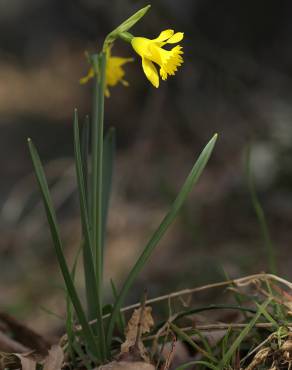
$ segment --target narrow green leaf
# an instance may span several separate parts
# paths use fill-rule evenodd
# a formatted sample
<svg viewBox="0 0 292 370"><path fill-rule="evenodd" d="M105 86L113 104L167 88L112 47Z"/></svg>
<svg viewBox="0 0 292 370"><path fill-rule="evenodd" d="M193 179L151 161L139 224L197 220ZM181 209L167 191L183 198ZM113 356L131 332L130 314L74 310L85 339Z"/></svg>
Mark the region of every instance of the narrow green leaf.
<svg viewBox="0 0 292 370"><path fill-rule="evenodd" d="M110 197L112 185L112 181L114 161L115 149L115 131L112 127L108 132L104 139L103 158L103 189L102 196L103 194L102 205L102 219L103 223L102 230L102 240L103 250L104 250L106 230L107 222Z"/></svg>
<svg viewBox="0 0 292 370"><path fill-rule="evenodd" d="M104 120L104 100L106 60L106 54L103 52L98 55L94 54L92 57L92 62L95 69L98 68L99 73L94 77L94 97L93 104L92 127L92 167L91 165L92 173L91 201L92 227L92 245L94 258L95 264L94 262L97 289L99 294L98 299L99 306L98 309L98 322L103 306L103 253L102 249L103 231L102 209L103 205L103 142ZM103 330L103 325L100 323L99 339L102 359L105 360L107 356L108 352L106 348L105 336Z"/></svg>
<svg viewBox="0 0 292 370"><path fill-rule="evenodd" d="M226 310L224 309L231 310L237 310L243 313L250 313L254 314L258 311L253 308L246 307L238 305L231 305L217 304L219 305L211 304L213 305L209 305L185 310L177 313L175 319L171 322L175 323L178 320L187 316L200 313L203 312L215 310ZM162 321L155 325L156 329L156 330L160 328L164 325L165 325L165 321Z"/></svg>
<svg viewBox="0 0 292 370"><path fill-rule="evenodd" d="M98 311L98 293L95 276L94 266L92 252L92 244L91 240L88 216L88 212L86 198L86 191L84 177L84 167L82 162L79 131L78 116L76 108L74 114L74 151L75 157L76 175L77 179L79 196L81 217L84 240L83 252L84 254L84 262L85 276L86 288L88 295L88 308L91 312L89 315L89 319L91 320L95 318Z"/></svg>
<svg viewBox="0 0 292 370"><path fill-rule="evenodd" d="M276 328L274 329L278 329L279 325L278 324L266 309L262 308L261 305L256 302L255 303L258 309L261 313L267 320L269 322Z"/></svg>
<svg viewBox="0 0 292 370"><path fill-rule="evenodd" d="M90 192L89 183L90 185L89 176L89 151L90 129L90 123L88 114L85 118L82 130L81 139L81 152L82 164L84 181L85 193L86 193L87 209L88 209L90 202ZM89 223L90 225L90 212L88 215Z"/></svg>
<svg viewBox="0 0 292 370"><path fill-rule="evenodd" d="M111 317L108 325L107 334L107 342L108 346L111 344L113 331L116 320L122 304L129 290L143 267L148 260L158 243L174 220L190 192L199 179L210 157L217 139L217 134L215 134L203 150L188 176L179 193L172 205L170 210L163 220L146 245L142 253L130 272L123 286L115 303Z"/></svg>
<svg viewBox="0 0 292 370"><path fill-rule="evenodd" d="M94 261L92 253L92 239L90 233L88 216L88 212L86 204L86 195L83 173L83 169L81 155L80 141L77 110L75 108L74 115L74 147L76 170L78 186L80 206L82 226L82 228L84 235L84 243L83 248L86 288L88 302L88 308L89 320L97 319L97 332L99 341L102 341L104 337L104 332L100 300L102 292L98 290L95 273L94 265Z"/></svg>
<svg viewBox="0 0 292 370"><path fill-rule="evenodd" d="M89 212L90 197L89 178L89 169L88 167L90 128L89 116L86 115L82 130L80 147L82 164L82 172L80 169L80 163L77 164L77 156L75 153L75 159L76 171L78 182L78 188L80 194L80 186L83 194L79 195L80 203L80 209L84 208L83 203L85 203L85 209L81 211L83 235L90 235L90 220L91 212ZM93 248L92 243L84 241L85 245L83 247L83 258L84 274L86 295L88 318L89 320L93 320L97 313L97 297L96 299L97 291L93 292L94 288L97 290L96 283L91 280L95 279L94 262L92 252ZM79 152L79 129L77 111L74 114L74 149ZM93 263L93 277L92 274L92 268L87 268ZM84 192L85 194L85 202L81 200L84 198ZM82 216L85 211L87 216ZM92 327L96 330L96 325ZM81 184L84 183L84 186ZM79 185L80 181L81 185Z"/></svg>
<svg viewBox="0 0 292 370"><path fill-rule="evenodd" d="M79 357L79 361L85 366L86 370L92 370L93 368L90 359L87 357L89 357L85 352L84 354L84 349L83 349L81 344L77 341L79 340L75 340L73 344L73 347L76 352L77 353Z"/></svg>
<svg viewBox="0 0 292 370"><path fill-rule="evenodd" d="M124 334L125 329L126 325L125 314L124 316L123 312L119 311L119 313L117 316L117 326L120 333ZM113 294L114 300L115 301L117 300L118 296L117 290L115 285L112 279L110 281Z"/></svg>
<svg viewBox="0 0 292 370"><path fill-rule="evenodd" d="M75 362L74 341L75 340L74 323L74 318L72 302L71 301L68 292L66 292L66 321L65 323L67 336L68 338L68 351L70 355L71 360L74 365ZM75 277L78 260L82 246L83 245L81 245L78 250L75 257L71 273L71 276L73 284L75 283Z"/></svg>
<svg viewBox="0 0 292 370"><path fill-rule="evenodd" d="M39 156L35 147L30 139L28 139L28 144L36 176L39 186L44 204L56 254L68 293L69 294L80 324L81 325L83 334L89 349L96 358L100 361L100 352L91 328L88 323L83 309L70 274L64 254L59 229L51 199L48 186L45 175Z"/></svg>
<svg viewBox="0 0 292 370"><path fill-rule="evenodd" d="M192 340L190 336L189 336L185 333L178 327L172 323L170 323L170 327L179 337L181 339L186 342L193 348L200 353L205 357L214 363L216 363L218 362L216 358L211 354L205 350L200 347L197 343Z"/></svg>
<svg viewBox="0 0 292 370"><path fill-rule="evenodd" d="M250 331L254 326L262 314L263 310L268 306L272 299L268 299L270 300L265 301L259 308L257 312L253 318L245 328L241 331L239 335L231 345L229 349L226 353L225 355L218 366L219 369L224 369L225 367L230 361L236 350L237 350L241 343Z"/></svg>
<svg viewBox="0 0 292 370"><path fill-rule="evenodd" d="M103 263L102 258L102 205L103 193L102 195L103 187L103 138L104 102L105 69L106 65L106 56L104 52L102 55L93 55L92 60L93 64L101 72L95 77L94 84L93 113L92 118L92 179L92 189L91 187L92 199L91 209L92 215L92 234L95 262L96 275L98 285L102 285L102 267Z"/></svg>
<svg viewBox="0 0 292 370"><path fill-rule="evenodd" d="M227 351L228 346L228 342L232 332L232 327L230 326L227 330L227 331L221 342L221 347L222 349L221 354L222 352L222 358L224 357Z"/></svg>

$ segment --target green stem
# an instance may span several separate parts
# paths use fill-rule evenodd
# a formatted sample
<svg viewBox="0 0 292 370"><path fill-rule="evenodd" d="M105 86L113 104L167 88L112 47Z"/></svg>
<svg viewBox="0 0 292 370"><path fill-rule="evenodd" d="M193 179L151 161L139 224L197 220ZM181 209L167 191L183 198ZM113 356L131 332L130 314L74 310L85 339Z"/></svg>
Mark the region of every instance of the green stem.
<svg viewBox="0 0 292 370"><path fill-rule="evenodd" d="M127 32L123 32L118 35L122 40L126 42L131 43L131 42L134 37L131 33Z"/></svg>
<svg viewBox="0 0 292 370"><path fill-rule="evenodd" d="M105 336L102 318L103 294L103 269L102 236L102 185L103 163L103 137L104 115L104 98L105 82L106 60L106 54L102 52L98 55L96 54L92 56L93 69L97 72L94 82L94 99L93 110L92 133L92 233L93 253L95 261L96 279L98 294L98 329L102 355L105 360L106 354Z"/></svg>

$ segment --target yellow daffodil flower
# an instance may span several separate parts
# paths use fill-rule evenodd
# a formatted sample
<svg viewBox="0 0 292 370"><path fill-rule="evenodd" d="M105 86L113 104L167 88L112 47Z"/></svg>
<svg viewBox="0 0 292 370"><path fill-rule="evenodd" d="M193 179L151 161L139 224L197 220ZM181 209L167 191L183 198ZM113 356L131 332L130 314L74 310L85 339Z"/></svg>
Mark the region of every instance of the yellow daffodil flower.
<svg viewBox="0 0 292 370"><path fill-rule="evenodd" d="M157 88L159 87L159 75L154 63L161 67L159 71L162 80L166 80L169 75L174 75L178 68L183 62L182 54L183 54L182 48L179 44L170 50L163 49L163 46L167 44L174 44L180 42L185 35L181 32L174 33L174 30L169 29L161 32L159 36L155 39L149 39L142 37L133 37L131 41L132 46L136 53L140 55L142 59L142 65L144 73L150 82Z"/></svg>
<svg viewBox="0 0 292 370"><path fill-rule="evenodd" d="M105 92L105 96L109 98L110 94L109 87L112 87L116 85L120 82L125 86L129 86L128 81L124 80L125 72L123 68L122 69L123 65L129 62L133 61L133 59L131 58L113 57L109 55L107 58L106 71L106 78L105 85L106 83ZM80 79L80 83L83 84L87 83L90 79L94 77L94 71L92 67L88 70L88 74L84 77Z"/></svg>

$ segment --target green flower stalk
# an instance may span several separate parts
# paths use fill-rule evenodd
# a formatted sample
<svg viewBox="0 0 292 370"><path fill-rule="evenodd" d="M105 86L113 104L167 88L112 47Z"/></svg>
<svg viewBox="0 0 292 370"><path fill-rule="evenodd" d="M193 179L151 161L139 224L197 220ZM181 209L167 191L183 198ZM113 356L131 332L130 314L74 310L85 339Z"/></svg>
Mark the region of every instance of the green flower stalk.
<svg viewBox="0 0 292 370"><path fill-rule="evenodd" d="M104 106L105 83L106 77L105 73L106 69L106 53L102 52L98 55L96 54L92 56L92 63L94 70L99 72L95 73L94 84L94 96L92 122L92 172L91 203L92 236L93 254L95 261L95 265L96 281L98 296L97 328L98 336L100 343L102 360L106 360L106 348L104 328L102 318L103 296L103 273L102 228L102 206L103 188L102 184L103 162Z"/></svg>
<svg viewBox="0 0 292 370"><path fill-rule="evenodd" d="M106 340L102 316L103 300L103 225L102 213L103 205L103 148L104 126L104 95L109 95L108 86L113 86L123 79L124 73L121 68L123 64L129 61L129 58L125 58L113 59L110 54L113 43L120 33L126 32L148 11L149 5L136 13L113 31L105 38L103 49L99 54L94 54L90 57L91 65L90 75L93 75L94 80L93 89L93 108L91 133L92 137L92 171L91 178L92 182L91 187L91 214L92 244L98 297L97 298L97 326L94 328L99 340L101 356L102 361L109 357L109 349L106 345ZM89 319L95 319L90 315Z"/></svg>

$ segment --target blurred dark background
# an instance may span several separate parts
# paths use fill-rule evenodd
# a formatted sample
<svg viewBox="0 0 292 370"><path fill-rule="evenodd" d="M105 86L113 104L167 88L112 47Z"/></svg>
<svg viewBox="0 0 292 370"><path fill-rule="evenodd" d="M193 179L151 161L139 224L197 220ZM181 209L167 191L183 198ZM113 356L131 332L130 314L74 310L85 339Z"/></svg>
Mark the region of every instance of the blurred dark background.
<svg viewBox="0 0 292 370"><path fill-rule="evenodd" d="M226 274L235 277L268 270L266 250L248 190L245 168L247 146L251 144L251 165L259 198L264 209L275 249L279 274L291 279L292 180L292 2L287 0L156 0L143 20L132 29L134 34L154 38L164 29L169 28L185 32L183 67L157 90L152 87L143 74L139 57L125 68L130 87L117 86L111 90L111 97L106 100L106 127L115 126L117 131L117 152L107 242L106 277L113 277L119 286L135 258L163 216L201 149L214 132L219 132L219 140L214 153L200 181L177 220L143 272L129 301L139 299L145 286L150 297L177 289L225 279ZM91 110L91 85L80 86L78 80L88 71L84 51L92 51L101 45L104 36L123 20L146 4L140 1L114 0L0 0L0 182L1 228L0 249L1 309L8 311L43 332L53 332L62 323L41 308L64 315L62 285L44 214L33 176L26 140L29 135L37 145L49 176L66 246L66 252L71 262L79 244L79 217L72 158L72 110L77 106L82 117ZM112 55L135 56L130 46L117 41ZM81 290L83 285L81 270L77 282Z"/></svg>

